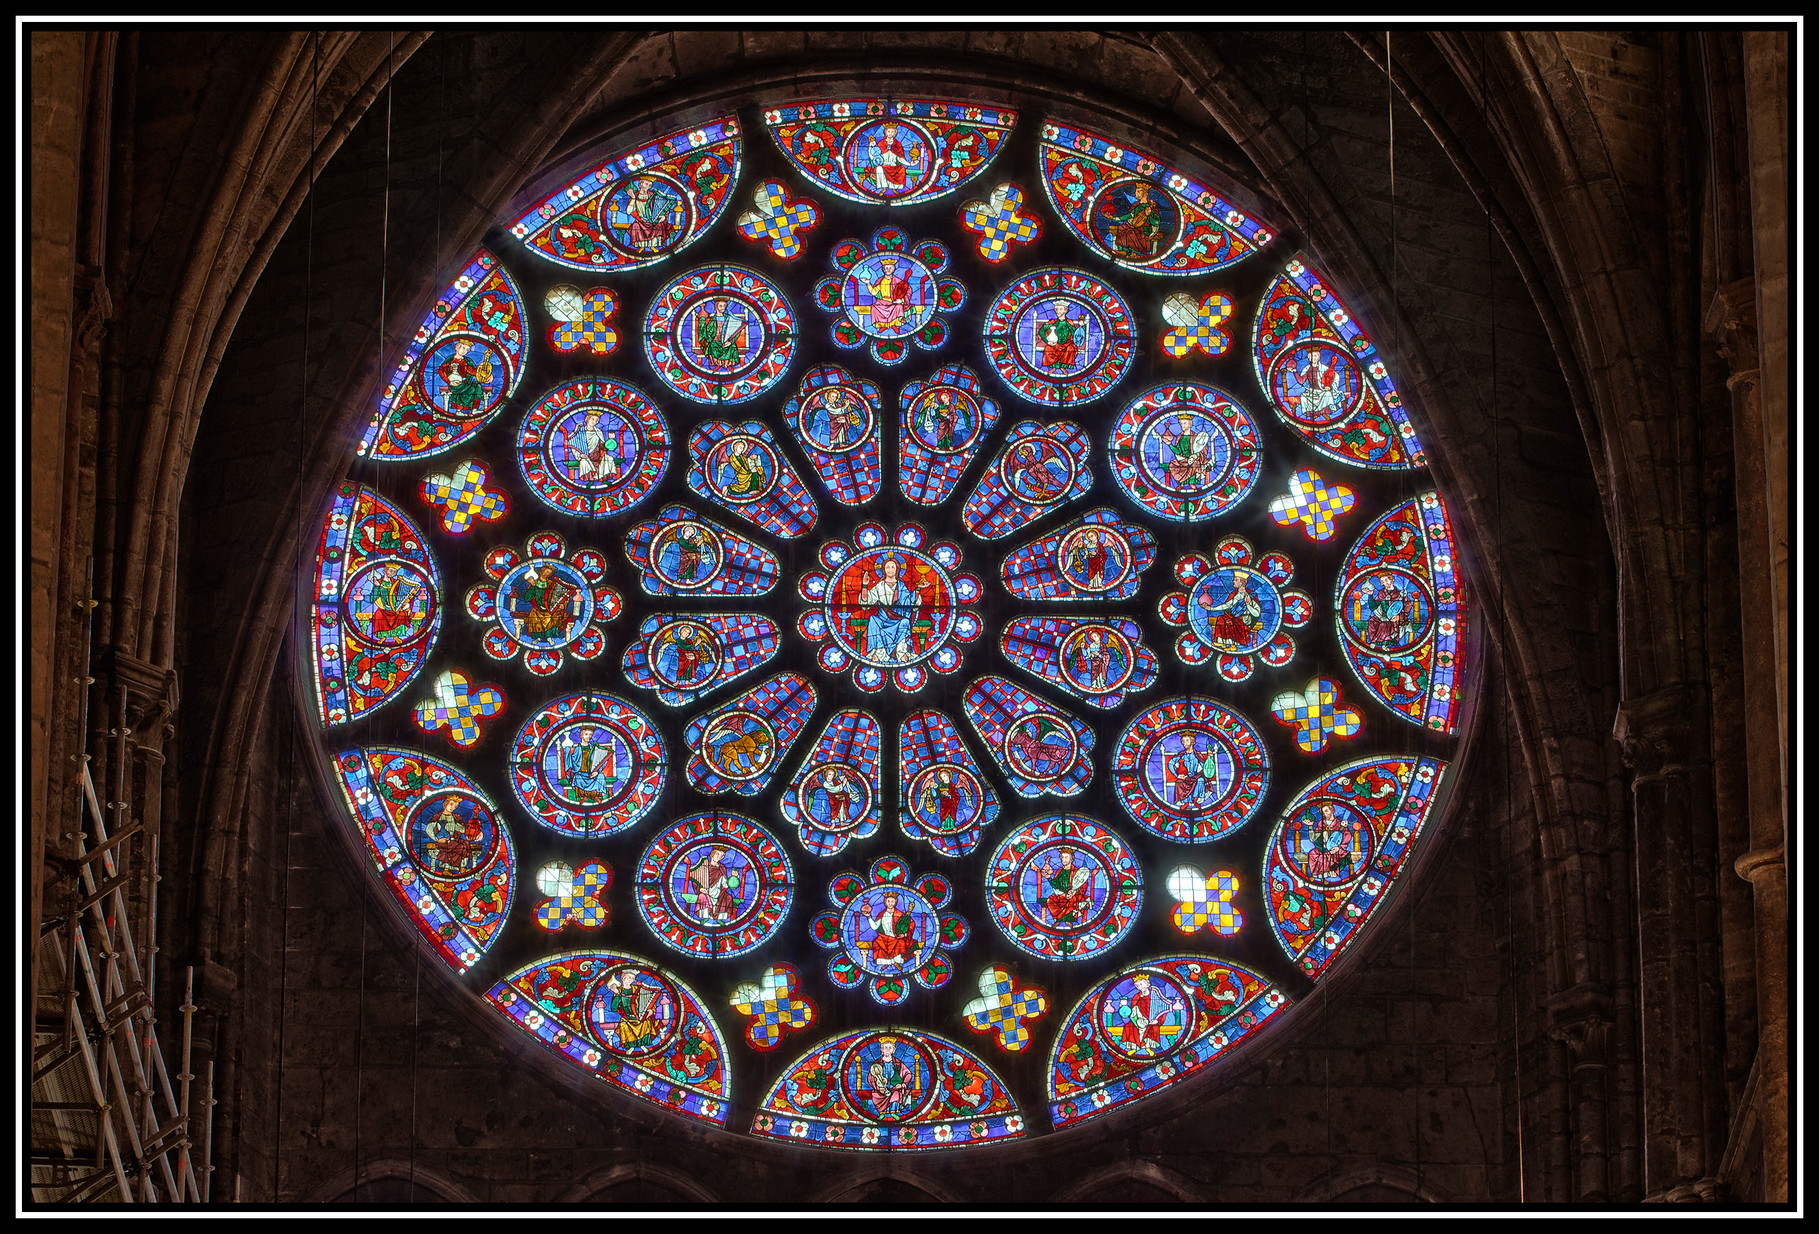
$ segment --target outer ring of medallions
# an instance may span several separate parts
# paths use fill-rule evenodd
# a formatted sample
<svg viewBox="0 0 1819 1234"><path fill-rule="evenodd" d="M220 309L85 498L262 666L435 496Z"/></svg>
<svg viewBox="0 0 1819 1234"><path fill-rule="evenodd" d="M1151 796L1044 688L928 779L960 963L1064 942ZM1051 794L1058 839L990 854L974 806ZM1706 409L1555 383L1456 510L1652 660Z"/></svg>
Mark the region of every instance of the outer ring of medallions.
<svg viewBox="0 0 1819 1234"><path fill-rule="evenodd" d="M412 378L423 401L438 412L469 426L476 425L498 411L508 396L511 379L511 366L505 352L484 335L467 331L452 331L439 336L423 355ZM431 359L446 346L463 340L470 344L470 355L473 348L480 348L492 359L498 378L497 395L471 411L455 411L438 402L431 394L427 382L432 369Z"/></svg>
<svg viewBox="0 0 1819 1234"><path fill-rule="evenodd" d="M1073 454L1051 438L1041 433L1036 433L1006 444L995 465L999 480L1012 498L1027 505L1042 508L1055 505L1065 499L1079 475L1079 465ZM1015 451L1025 443L1037 441L1047 443L1068 465L1068 478L1057 496L1041 501L1025 496L1010 480L1006 469Z"/></svg>
<svg viewBox="0 0 1819 1234"><path fill-rule="evenodd" d="M1048 783L1064 777L1079 761L1080 751L1079 738L1072 727L1060 713L1045 708L1016 716L1006 727L1001 743L1001 752L1007 763L1020 777L1036 784ZM1060 770L1050 775L1039 775L1026 770L1022 762L1011 753L1010 737L1022 726L1043 717L1049 717L1066 733L1069 745L1069 758Z"/></svg>
<svg viewBox="0 0 1819 1234"><path fill-rule="evenodd" d="M597 225L602 236L624 256L636 261L653 262L678 250L692 241L697 219L694 204L684 186L668 176L652 171L641 171L615 185L611 191L601 194L597 200ZM622 243L609 220L608 214L610 205L640 180L655 180L671 188L683 206L684 221L673 234L671 240L659 249L648 251L634 250Z"/></svg>
<svg viewBox="0 0 1819 1234"><path fill-rule="evenodd" d="M1098 928L1114 913L1118 899L1118 876L1111 860L1095 843L1083 838L1060 836L1051 836L1037 842L1016 861L1009 879L1007 890L1016 907L1030 920L1036 920L1033 910L1024 897L1024 875L1037 857L1067 848L1078 854L1085 854L1106 880L1105 903L1091 920L1076 926L1042 926L1042 931L1057 939L1069 940L1089 934Z"/></svg>
<svg viewBox="0 0 1819 1234"><path fill-rule="evenodd" d="M1194 583L1187 596L1189 620L1188 627L1198 638L1216 653L1227 655L1255 655L1261 652L1281 629L1284 606L1280 589L1263 572L1247 566L1217 565ZM1193 623L1193 615L1199 611L1196 600L1201 591L1215 578L1228 572L1234 577L1247 576L1274 596L1276 601L1275 619L1253 637L1251 645L1240 647L1228 646L1210 636L1210 629L1204 633Z"/></svg>
<svg viewBox="0 0 1819 1234"><path fill-rule="evenodd" d="M974 445L980 434L979 427L982 417L976 400L965 390L952 386L937 386L927 388L920 392L909 409L910 433L917 444L934 455L945 456L962 453ZM951 447L942 448L928 442L920 430L918 414L925 402L929 402L937 392L951 392L957 402L966 409L971 431L969 436Z"/></svg>
<svg viewBox="0 0 1819 1234"><path fill-rule="evenodd" d="M424 876L433 880L448 882L471 877L490 865L498 853L503 830L495 813L487 803L476 795L459 788L451 787L425 797L409 814L402 830L405 844ZM486 828L492 837L483 854L465 871L450 875L434 873L418 849L416 830L419 820L431 814L431 805L436 807L435 813L439 813L442 807L440 803L449 796L476 803L486 820Z"/></svg>
<svg viewBox="0 0 1819 1234"><path fill-rule="evenodd" d="M535 747L534 769L539 788L559 810L571 814L590 816L610 812L634 793L641 778L644 759L637 736L613 718L590 714L581 714L563 718L544 734ZM548 780L545 771L545 760L551 745L564 733L581 727L611 729L630 751L635 764L617 791L605 801L585 805L572 802L555 790Z"/></svg>
<svg viewBox="0 0 1819 1234"><path fill-rule="evenodd" d="M1145 178L1129 175L1106 181L1094 194L1085 213L1089 221L1088 228L1097 247L1112 260L1133 269L1147 269L1164 261L1172 252L1179 240L1184 226L1184 212L1168 190ZM1163 207L1173 213L1174 225L1165 242L1160 243L1155 256L1142 260L1115 253L1099 232L1099 203L1113 191L1126 184L1142 185L1150 190L1152 200L1160 196L1163 200Z"/></svg>
<svg viewBox="0 0 1819 1234"><path fill-rule="evenodd" d="M847 764L824 760L811 763L802 768L796 777L795 788L796 804L804 820L811 820L809 801L804 798L805 793L812 793L815 776L829 768L838 768L850 772ZM861 776L848 774L845 778L860 788L862 808L857 818L831 828L815 823L815 829L837 834L855 830L862 824L873 809L872 790Z"/></svg>
<svg viewBox="0 0 1819 1234"><path fill-rule="evenodd" d="M1337 625L1348 643L1366 654L1393 658L1410 656L1430 639L1437 625L1437 604L1430 587L1416 575L1402 568L1377 565L1357 570L1345 583L1341 593ZM1352 610L1352 592L1367 578L1383 573L1391 574L1407 585L1411 585L1425 607L1419 633L1404 645L1391 649L1371 646L1355 629L1346 615Z"/></svg>
<svg viewBox="0 0 1819 1234"><path fill-rule="evenodd" d="M1231 478L1239 465L1238 442L1224 419L1211 413L1208 409L1185 403L1176 403L1150 411L1138 424L1132 437L1137 468L1146 480L1171 497L1183 501L1193 501L1210 495ZM1226 456L1223 468L1206 483L1189 488L1180 488L1157 476L1151 468L1148 455L1144 448L1148 434L1165 419L1177 419L1184 413L1192 414L1208 422L1224 443ZM1221 512L1234 503L1226 502L1221 505Z"/></svg>
<svg viewBox="0 0 1819 1234"><path fill-rule="evenodd" d="M372 559L362 566L342 592L341 619L357 641L372 647L399 648L415 641L433 626L438 605L436 586L423 567L408 559L399 557ZM413 576L416 583L430 598L423 619L409 627L410 632L406 636L394 639L382 639L367 632L353 616L352 603L361 583L377 571L387 566L396 566Z"/></svg>
<svg viewBox="0 0 1819 1234"><path fill-rule="evenodd" d="M848 1066L859 1061L857 1057L861 1049L880 1038L887 1037L898 1043L898 1049L907 1046L916 1054L930 1082L923 1086L924 1097L913 1109L889 1117L879 1116L879 1121L897 1124L913 1121L932 1103L938 1086L932 1082L939 1075L932 1055L921 1042L909 1036L896 1034L888 1030L877 1030L861 1037L850 1045L842 1054L837 1065L842 1089L850 1108L858 1110L865 1109L851 1083Z"/></svg>
<svg viewBox="0 0 1819 1234"><path fill-rule="evenodd" d="M936 161L932 153L940 146L922 126L902 117L892 116L877 118L856 126L843 145L841 154L842 166L850 168L856 166L852 158L853 148L863 134L875 128L880 129L887 121L902 129L908 129L921 139L925 150L929 152L926 169L914 184L907 183L903 191L879 195L863 181L848 181L877 201L889 204L912 198L925 190L928 183L936 174Z"/></svg>
<svg viewBox="0 0 1819 1234"><path fill-rule="evenodd" d="M921 788L924 783L933 779L941 769L949 769L957 781L962 781L970 790L976 803L975 813L982 808L984 800L983 786L976 775L967 768L951 763L935 763L923 769L910 784L908 792L909 801L913 803L921 799ZM944 832L936 823L931 823L912 804L908 807L912 817L918 825L936 834L960 834L975 828L978 824L970 819Z"/></svg>
<svg viewBox="0 0 1819 1234"><path fill-rule="evenodd" d="M1362 371L1355 360L1343 346L1331 340L1317 338L1285 345L1270 362L1264 384L1272 402L1292 426L1310 431L1318 431L1343 422L1358 411L1365 401L1367 385ZM1315 347L1334 354L1342 360L1349 375L1356 378L1355 386L1348 382L1354 392L1340 413L1319 419L1308 419L1289 412L1287 402L1280 391L1279 372L1286 368L1286 362L1295 351L1310 347Z"/></svg>
<svg viewBox="0 0 1819 1234"><path fill-rule="evenodd" d="M928 963L940 946L939 935L940 914L913 886L872 883L864 887L840 912L839 931L844 952L862 970L871 976L908 980ZM899 911L914 917L925 914L928 921L934 923L908 964L887 970L873 967L869 959L869 951L848 943L848 938L856 938L856 927L852 924L859 907L875 889L899 897ZM903 906L906 899L913 903L908 907Z"/></svg>
<svg viewBox="0 0 1819 1234"><path fill-rule="evenodd" d="M1110 591L1122 584L1129 574L1134 552L1127 537L1119 529L1101 524L1096 524L1076 528L1066 534L1057 547L1057 558L1065 563L1069 559L1069 547L1090 531L1114 537L1123 550L1123 558L1117 575L1096 588L1063 573L1070 583L1084 591L1094 594Z"/></svg>
<svg viewBox="0 0 1819 1234"><path fill-rule="evenodd" d="M594 615L593 584L575 567L566 561L554 558L533 557L520 562L500 580L496 593L495 607L501 628L515 640L534 650L552 650L566 646L580 637L586 630ZM540 568L554 565L559 576L583 597L583 615L570 623L571 634L556 640L525 634L521 622L511 621L508 610L501 601L508 595L511 582L535 568Z"/></svg>
<svg viewBox="0 0 1819 1234"><path fill-rule="evenodd" d="M717 498L733 506L752 504L763 500L775 491L780 478L780 467L777 453L762 439L747 433L731 433L715 441L703 459L705 481ZM756 494L734 495L724 491L718 481L718 466L725 450L733 441L745 441L769 462L766 485Z"/></svg>
<svg viewBox="0 0 1819 1234"><path fill-rule="evenodd" d="M742 708L734 708L716 714L702 730L702 744L696 750L705 766L716 775L729 781L742 782L756 779L769 771L776 761L777 736L774 725L754 711ZM736 716L742 716L753 720L766 735L769 741L769 749L764 762L754 770L741 774L735 774L722 769L707 752L706 741L707 735L722 722Z"/></svg>
<svg viewBox="0 0 1819 1234"><path fill-rule="evenodd" d="M905 278L918 272L930 288L939 294L936 277L922 261L908 253L885 253L869 252L843 276L841 283L841 308L845 318L868 337L890 341L908 338L920 330L937 311L937 305L932 303L917 304L904 317L905 327L889 332L882 332L869 325L869 313L864 321L860 320L855 286L860 268L875 258L889 258L911 268Z"/></svg>
<svg viewBox="0 0 1819 1234"><path fill-rule="evenodd" d="M945 606L917 606L919 611L946 615L945 624L932 639L923 653L908 661L881 663L862 653L843 638L833 618L833 599L838 581L867 560L890 555L906 555L916 558L935 574L950 597L954 596L953 578L932 557L916 549L888 543L871 549L860 550L842 562L836 574L830 579L821 605L829 634L842 649L861 663L874 668L894 670L919 664L931 658L947 643L956 619L957 604L951 602Z"/></svg>
<svg viewBox="0 0 1819 1234"><path fill-rule="evenodd" d="M862 448L872 436L878 425L871 402L857 386L842 382L820 387L808 392L794 416L797 428L805 442L805 448L814 453L835 456L851 453ZM819 402L828 392L836 389L845 391L848 396L857 402L864 417L863 429L850 444L837 447L819 442L809 435L804 421L812 405L819 406Z"/></svg>
<svg viewBox="0 0 1819 1234"><path fill-rule="evenodd" d="M610 1054L628 1058L648 1057L668 1047L676 1036L685 1018L682 999L675 985L654 966L620 962L608 968L596 978L588 993L584 1015L589 1037ZM595 1006L606 986L607 980L616 973L629 970L638 975L655 978L670 998L671 1014L668 1024L656 1043L641 1051L627 1051L606 1041L595 1020Z"/></svg>
<svg viewBox="0 0 1819 1234"><path fill-rule="evenodd" d="M769 890L761 873L758 854L742 840L716 832L709 835L688 837L662 858L657 883L658 893L670 915L700 932L718 937L738 931L758 915L763 906ZM754 887L750 902L737 917L722 923L706 923L672 899L672 885L678 864L691 854L716 847L733 850L743 857L753 872ZM643 885L645 873L641 868L639 882Z"/></svg>
<svg viewBox="0 0 1819 1234"><path fill-rule="evenodd" d="M1352 872L1340 877L1313 876L1306 869L1303 858L1289 848L1289 838L1295 828L1291 825L1282 826L1277 844L1281 859L1295 875L1311 886L1324 890L1340 889L1350 885L1363 875L1377 855L1378 845L1368 818L1344 801L1330 796L1323 795L1308 798L1288 821L1292 824L1294 816L1317 810L1321 804L1332 804L1364 846L1364 853L1353 863Z"/></svg>
<svg viewBox="0 0 1819 1234"><path fill-rule="evenodd" d="M662 525L653 536L647 555L647 561L653 574L666 584L684 591L693 591L717 574L725 559L725 548L718 533L706 523L693 519L682 519ZM692 527L702 532L712 551L713 565L699 580L688 582L671 577L664 572L660 548L683 527Z"/></svg>
<svg viewBox="0 0 1819 1234"><path fill-rule="evenodd" d="M1075 291L1061 290L1036 295L1014 314L1005 341L1017 367L1026 377L1045 384L1066 384L1086 381L1103 366L1112 350L1114 335L1110 322L1100 307ZM1099 328L1100 344L1097 351L1075 371L1059 374L1043 372L1032 365L1024 353L1020 337L1023 320L1043 304L1051 303L1057 299L1085 308Z"/></svg>
<svg viewBox="0 0 1819 1234"><path fill-rule="evenodd" d="M1059 650L1062 664L1061 672L1070 684L1081 690L1095 690L1101 693L1111 693L1121 689L1134 673L1135 665L1135 649L1123 632L1104 622L1100 622L1077 627L1065 637ZM1079 682L1068 672L1067 665L1069 652L1076 642L1084 641L1085 637L1095 630L1107 635L1122 649L1125 661L1124 671L1116 681L1108 681L1102 688Z"/></svg>
<svg viewBox="0 0 1819 1234"><path fill-rule="evenodd" d="M696 689L713 680L720 670L722 659L720 639L702 622L685 617L661 624L645 638L645 655L653 677L666 688L681 690ZM691 682L671 681L658 667L659 660L653 653L654 641L666 631L683 627L693 627L706 633L706 643L711 653L711 669Z"/></svg>
<svg viewBox="0 0 1819 1234"><path fill-rule="evenodd" d="M1095 1001L1092 1016L1095 1034L1119 1057L1129 1061L1143 1063L1152 1062L1169 1052L1176 1042L1191 1041L1198 1026L1198 1013L1195 1002L1171 975L1160 969L1141 965L1122 974L1110 983ZM1105 1022L1105 1012L1114 992L1127 983L1133 984L1137 971L1149 976L1152 989L1161 984L1178 994L1184 1013L1184 1026L1167 1048L1153 1053L1135 1053L1122 1048L1107 1029Z"/></svg>

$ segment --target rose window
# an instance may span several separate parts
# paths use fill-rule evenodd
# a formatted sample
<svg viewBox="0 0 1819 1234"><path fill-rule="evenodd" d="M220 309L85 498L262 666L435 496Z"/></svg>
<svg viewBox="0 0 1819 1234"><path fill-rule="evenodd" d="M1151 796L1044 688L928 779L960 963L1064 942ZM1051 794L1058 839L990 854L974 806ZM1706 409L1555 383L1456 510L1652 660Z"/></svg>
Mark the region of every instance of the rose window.
<svg viewBox="0 0 1819 1234"><path fill-rule="evenodd" d="M1238 1045L1269 1036L1386 916L1445 805L1474 687L1477 639L1457 535L1386 357L1314 257L1262 219L1287 214L1102 120L920 95L749 102L587 148L485 237L389 367L351 473L334 488L318 526L304 677L355 850L399 916L537 1065L585 1073L606 1094L735 1133L832 1151L950 1151L1063 1132L1221 1068Z"/></svg>

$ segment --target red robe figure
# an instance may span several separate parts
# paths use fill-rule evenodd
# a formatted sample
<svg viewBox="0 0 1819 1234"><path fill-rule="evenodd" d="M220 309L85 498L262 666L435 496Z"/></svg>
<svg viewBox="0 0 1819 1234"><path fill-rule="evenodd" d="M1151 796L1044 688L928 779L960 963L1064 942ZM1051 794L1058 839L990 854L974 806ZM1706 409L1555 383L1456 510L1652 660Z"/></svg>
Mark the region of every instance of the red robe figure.
<svg viewBox="0 0 1819 1234"><path fill-rule="evenodd" d="M894 892L885 892L883 898L883 907L877 915L866 919L866 923L877 935L870 943L871 955L874 966L903 968L913 957L918 948L913 917L897 909L898 897Z"/></svg>

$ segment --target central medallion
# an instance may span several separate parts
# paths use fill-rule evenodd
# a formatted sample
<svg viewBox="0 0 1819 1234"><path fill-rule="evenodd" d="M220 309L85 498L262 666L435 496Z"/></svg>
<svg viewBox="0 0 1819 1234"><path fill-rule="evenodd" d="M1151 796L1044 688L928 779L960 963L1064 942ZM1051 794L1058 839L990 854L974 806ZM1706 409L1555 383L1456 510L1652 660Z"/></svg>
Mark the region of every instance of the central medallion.
<svg viewBox="0 0 1819 1234"><path fill-rule="evenodd" d="M927 680L927 669L943 674L955 672L960 662L959 645L976 640L981 628L977 614L966 607L980 596L980 584L975 576L955 572L961 556L957 547L947 542L928 542L921 527L905 523L890 537L881 526L868 523L858 527L853 543L831 542L822 547L819 560L826 569L812 571L800 580L798 594L819 606L803 612L797 627L807 639L822 644L818 658L823 669L837 673L852 668L854 682L865 691L879 691L888 679L905 692L917 691Z"/></svg>

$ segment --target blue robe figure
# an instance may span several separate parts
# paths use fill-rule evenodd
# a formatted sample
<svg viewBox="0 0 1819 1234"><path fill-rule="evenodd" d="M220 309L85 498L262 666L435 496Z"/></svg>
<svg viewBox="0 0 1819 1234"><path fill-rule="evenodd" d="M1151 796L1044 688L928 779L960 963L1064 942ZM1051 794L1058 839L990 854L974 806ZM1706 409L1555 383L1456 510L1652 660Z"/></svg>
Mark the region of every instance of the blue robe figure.
<svg viewBox="0 0 1819 1234"><path fill-rule="evenodd" d="M915 658L909 642L915 611L920 603L920 595L902 579L902 560L894 555L884 559L879 580L861 593L861 604L879 606L866 623L865 656L874 662L890 664L907 662Z"/></svg>

